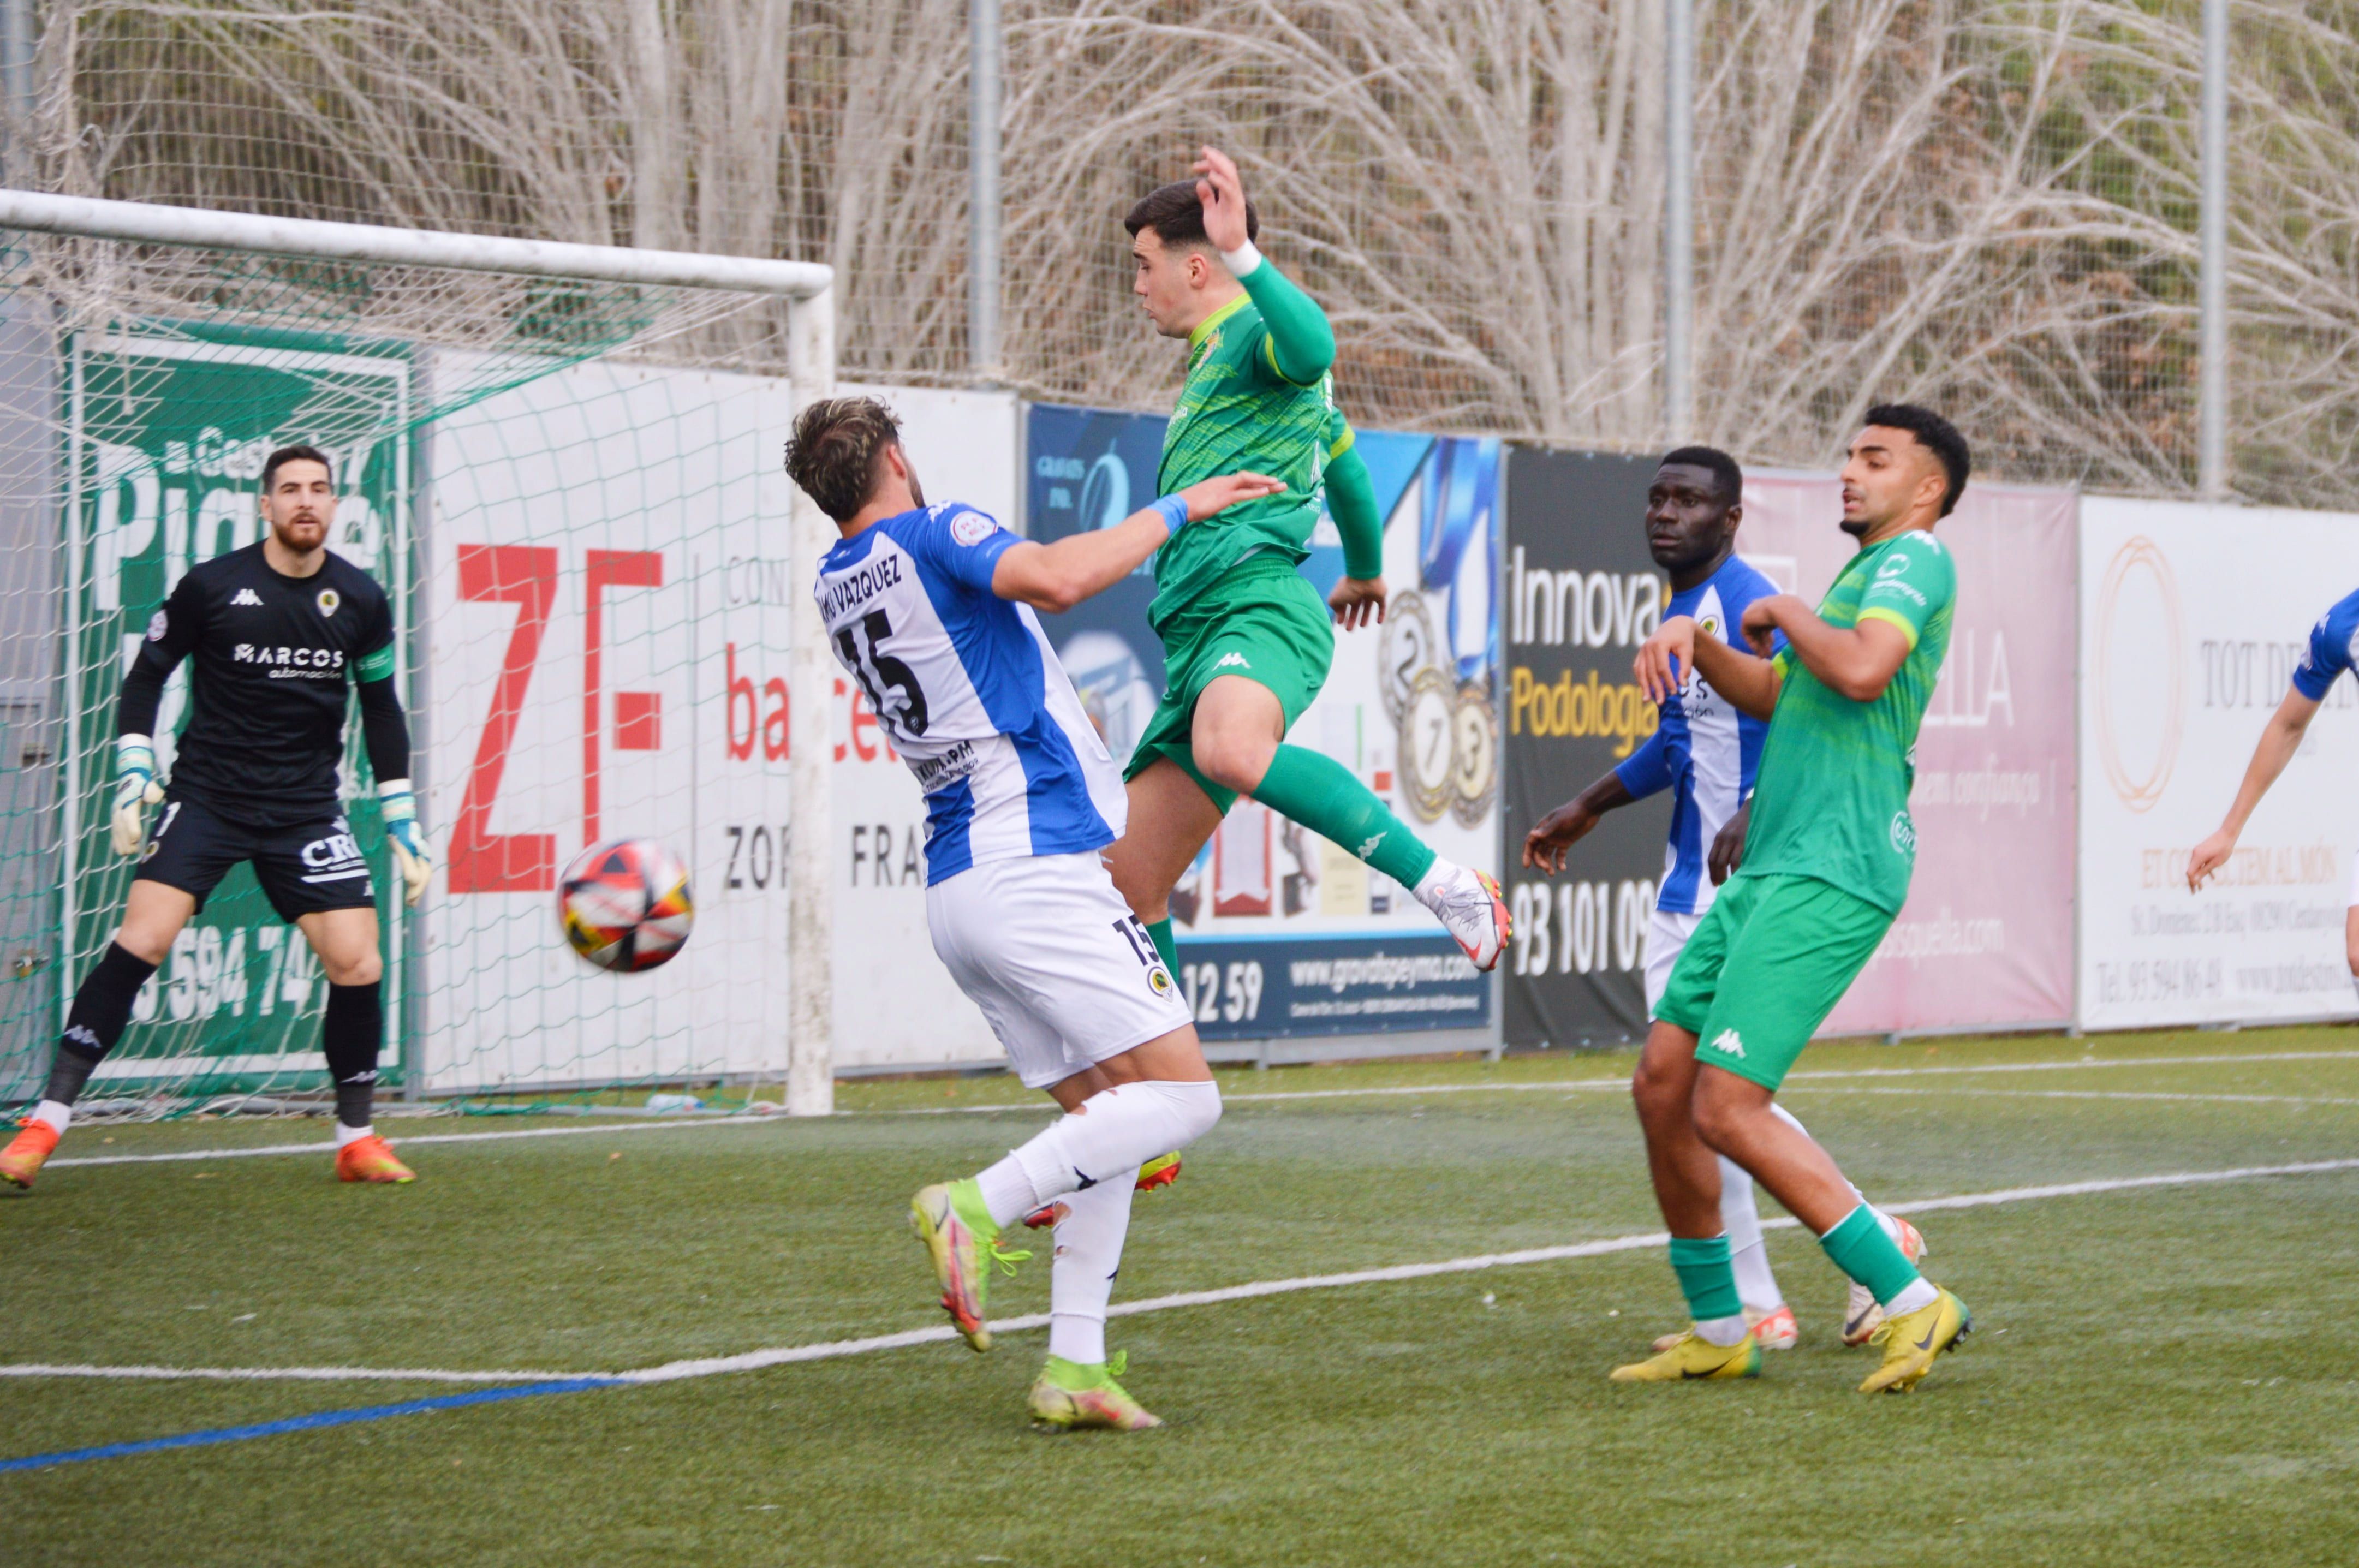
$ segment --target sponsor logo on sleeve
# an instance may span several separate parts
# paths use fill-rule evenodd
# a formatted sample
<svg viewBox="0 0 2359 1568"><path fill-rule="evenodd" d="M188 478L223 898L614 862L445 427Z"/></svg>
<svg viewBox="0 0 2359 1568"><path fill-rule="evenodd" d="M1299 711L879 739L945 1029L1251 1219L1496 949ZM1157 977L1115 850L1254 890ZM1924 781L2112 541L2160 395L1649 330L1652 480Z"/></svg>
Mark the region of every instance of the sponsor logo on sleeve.
<svg viewBox="0 0 2359 1568"><path fill-rule="evenodd" d="M151 616L146 634L147 639L152 642L159 642L167 635L168 622L166 612L159 607Z"/></svg>
<svg viewBox="0 0 2359 1568"><path fill-rule="evenodd" d="M1913 822L1908 812L1904 809L1895 813L1889 831L1892 846L1898 853L1913 856L1917 841Z"/></svg>
<svg viewBox="0 0 2359 1568"><path fill-rule="evenodd" d="M960 545L972 547L982 542L998 530L997 524L988 517L972 511L963 511L951 521L951 531L953 538Z"/></svg>

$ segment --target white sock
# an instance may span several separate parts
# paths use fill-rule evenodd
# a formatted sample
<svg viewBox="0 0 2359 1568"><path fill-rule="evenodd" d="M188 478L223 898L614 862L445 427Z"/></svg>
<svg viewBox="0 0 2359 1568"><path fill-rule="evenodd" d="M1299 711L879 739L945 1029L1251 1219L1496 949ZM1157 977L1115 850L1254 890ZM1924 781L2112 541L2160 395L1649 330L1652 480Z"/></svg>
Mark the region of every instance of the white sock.
<svg viewBox="0 0 2359 1568"><path fill-rule="evenodd" d="M32 1113L32 1118L45 1123L61 1137L67 1130L71 1121L71 1107L67 1104L48 1099L42 1099Z"/></svg>
<svg viewBox="0 0 2359 1568"><path fill-rule="evenodd" d="M348 1145L372 1136L374 1124L354 1127L349 1127L338 1121L335 1127L335 1148L340 1151Z"/></svg>
<svg viewBox="0 0 2359 1568"><path fill-rule="evenodd" d="M1734 1316L1697 1322L1693 1331L1710 1344L1723 1347L1733 1346L1744 1337L1748 1326L1742 1313Z"/></svg>
<svg viewBox="0 0 2359 1568"><path fill-rule="evenodd" d="M1745 1308L1765 1314L1783 1304L1783 1299L1768 1263L1751 1174L1723 1156L1719 1160L1722 1181L1721 1210L1740 1297Z"/></svg>
<svg viewBox="0 0 2359 1568"><path fill-rule="evenodd" d="M1900 1317L1931 1304L1938 1297L1938 1291L1933 1284L1921 1277L1884 1305L1887 1319Z"/></svg>
<svg viewBox="0 0 2359 1568"><path fill-rule="evenodd" d="M1104 1328L1107 1308L1125 1243L1137 1172L1136 1168L1065 1195L1060 1202L1066 1212L1055 1225L1049 1354L1085 1367L1105 1361Z"/></svg>
<svg viewBox="0 0 2359 1568"><path fill-rule="evenodd" d="M1431 865L1411 891L1414 897L1430 910L1443 888L1461 873L1462 867L1438 855Z"/></svg>
<svg viewBox="0 0 2359 1568"><path fill-rule="evenodd" d="M1160 1154L1186 1148L1217 1124L1221 1111L1219 1091L1212 1082L1142 1081L1101 1091L977 1177L993 1221L1005 1227L1052 1199L1106 1181Z"/></svg>

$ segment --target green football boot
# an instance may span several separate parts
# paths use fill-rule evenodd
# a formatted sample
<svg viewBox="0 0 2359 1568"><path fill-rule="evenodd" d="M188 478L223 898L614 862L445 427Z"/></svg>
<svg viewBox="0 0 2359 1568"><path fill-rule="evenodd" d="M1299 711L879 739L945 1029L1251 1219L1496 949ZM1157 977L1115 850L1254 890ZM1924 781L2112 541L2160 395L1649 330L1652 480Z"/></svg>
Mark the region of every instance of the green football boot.
<svg viewBox="0 0 2359 1568"><path fill-rule="evenodd" d="M1133 1399L1115 1379L1126 1367L1126 1353L1117 1353L1103 1364L1082 1365L1051 1355L1031 1390L1028 1405L1036 1430L1059 1432L1094 1428L1133 1432L1160 1426L1164 1423Z"/></svg>
<svg viewBox="0 0 2359 1568"><path fill-rule="evenodd" d="M993 1341L984 1317L990 1270L995 1263L1012 1277L1018 1263L1032 1257L1029 1251L1002 1249L996 1245L1000 1228L991 1220L974 1179L922 1187L910 1200L910 1226L928 1249L941 1291L941 1304L973 1351L988 1351Z"/></svg>

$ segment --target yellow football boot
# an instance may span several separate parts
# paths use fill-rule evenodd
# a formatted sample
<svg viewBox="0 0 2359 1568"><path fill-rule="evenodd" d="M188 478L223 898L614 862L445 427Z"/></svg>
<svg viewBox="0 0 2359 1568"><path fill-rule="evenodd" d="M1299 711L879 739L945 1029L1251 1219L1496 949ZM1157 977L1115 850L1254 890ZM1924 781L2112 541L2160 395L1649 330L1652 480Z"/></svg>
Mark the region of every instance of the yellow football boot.
<svg viewBox="0 0 2359 1568"><path fill-rule="evenodd" d="M1163 1422L1134 1399L1115 1379L1125 1370L1126 1356L1119 1352L1101 1365L1082 1365L1051 1355L1030 1393L1029 1409L1036 1429L1046 1432L1067 1432L1093 1428L1132 1432L1161 1426Z"/></svg>
<svg viewBox="0 0 2359 1568"><path fill-rule="evenodd" d="M1897 1318L1887 1316L1875 1330L1871 1343L1883 1346L1885 1357L1876 1370L1860 1385L1860 1392L1909 1392L1931 1368L1939 1355L1955 1348L1973 1331L1973 1321L1966 1306L1947 1289L1939 1289L1934 1302Z"/></svg>
<svg viewBox="0 0 2359 1568"><path fill-rule="evenodd" d="M1691 1331L1678 1335L1669 1347L1646 1360L1615 1367L1610 1375L1611 1380L1622 1382L1664 1382L1699 1379L1752 1377L1759 1375L1762 1350L1750 1329L1735 1345L1724 1347L1713 1345Z"/></svg>

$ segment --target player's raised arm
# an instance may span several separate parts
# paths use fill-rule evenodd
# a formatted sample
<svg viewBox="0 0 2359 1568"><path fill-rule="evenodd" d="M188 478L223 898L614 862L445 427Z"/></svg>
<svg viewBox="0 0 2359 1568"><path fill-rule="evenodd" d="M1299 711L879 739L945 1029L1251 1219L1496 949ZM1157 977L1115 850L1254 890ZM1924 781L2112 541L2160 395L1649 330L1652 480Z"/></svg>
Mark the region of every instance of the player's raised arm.
<svg viewBox="0 0 2359 1568"><path fill-rule="evenodd" d="M1206 235L1260 313L1267 333L1268 366L1279 376L1299 387L1315 383L1332 366L1336 350L1332 328L1320 306L1258 252L1255 245L1240 176L1234 162L1217 149L1206 146L1194 167Z"/></svg>
<svg viewBox="0 0 2359 1568"><path fill-rule="evenodd" d="M1771 659L1748 654L1710 637L1699 636L1695 620L1683 615L1666 618L1657 631L1643 643L1634 662L1634 678L1649 702L1660 702L1676 696L1688 670L1692 669L1743 713L1765 720L1774 709L1783 677ZM1764 601L1756 601L1747 611L1757 609Z"/></svg>
<svg viewBox="0 0 2359 1568"><path fill-rule="evenodd" d="M1344 556L1344 573L1327 598L1337 624L1348 631L1384 621L1388 594L1382 574L1383 521L1369 473L1356 448L1355 433L1337 412L1333 419L1323 478L1329 511L1341 536Z"/></svg>
<svg viewBox="0 0 2359 1568"><path fill-rule="evenodd" d="M1238 502L1283 492L1283 482L1259 474L1241 473L1209 479L1161 498L1112 528L1077 534L1048 544L1019 542L1004 550L994 566L990 586L995 595L1051 613L1063 612L1125 579L1186 524L1201 521Z"/></svg>

